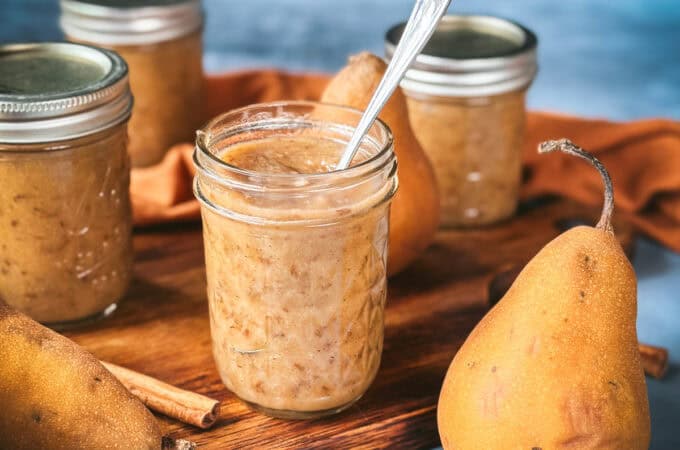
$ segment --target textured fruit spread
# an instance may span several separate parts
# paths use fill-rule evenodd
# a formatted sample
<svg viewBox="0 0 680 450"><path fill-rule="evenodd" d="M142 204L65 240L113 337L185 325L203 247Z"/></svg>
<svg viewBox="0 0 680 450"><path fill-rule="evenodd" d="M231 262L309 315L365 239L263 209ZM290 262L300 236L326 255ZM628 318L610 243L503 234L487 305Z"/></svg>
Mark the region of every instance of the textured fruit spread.
<svg viewBox="0 0 680 450"><path fill-rule="evenodd" d="M434 166L440 190L442 226L473 226L489 224L505 219L513 214L518 204L521 170L521 161L525 124L525 100L524 90L507 94L488 97L460 98L408 97L409 115L415 134Z"/></svg>
<svg viewBox="0 0 680 450"><path fill-rule="evenodd" d="M354 186L350 189L335 189L324 195L301 198L289 194L279 195L271 189L264 195L214 191L207 193L234 212L274 220L263 223L235 220L207 209L203 211L209 298L214 357L225 385L242 399L268 410L310 413L334 410L350 404L362 395L375 377L379 365L383 342L383 314L386 295L386 254L388 231L388 206L376 199L385 191ZM332 171L344 146L334 141L292 136L259 140L230 146L220 155L227 164L259 174L317 174Z"/></svg>
<svg viewBox="0 0 680 450"><path fill-rule="evenodd" d="M0 178L2 185L0 192L0 298L40 322L54 323L78 320L100 313L123 296L129 284L132 269L131 212L128 190L130 177L129 159L127 155L125 125L120 125L109 131L73 141L32 145L0 146Z"/></svg>

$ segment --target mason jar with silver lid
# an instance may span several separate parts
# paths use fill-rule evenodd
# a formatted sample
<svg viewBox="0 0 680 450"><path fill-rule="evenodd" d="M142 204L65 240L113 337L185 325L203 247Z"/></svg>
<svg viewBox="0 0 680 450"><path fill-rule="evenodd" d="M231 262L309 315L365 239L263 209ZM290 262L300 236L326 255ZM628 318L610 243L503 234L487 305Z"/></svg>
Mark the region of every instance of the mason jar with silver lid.
<svg viewBox="0 0 680 450"><path fill-rule="evenodd" d="M110 314L125 293L131 277L132 261L131 231L132 225L129 191L129 159L126 148L126 128L132 105L125 62L114 52L71 43L3 44L0 49L0 181L0 298L39 321L57 327L64 327L83 320Z"/></svg>
<svg viewBox="0 0 680 450"><path fill-rule="evenodd" d="M537 40L535 34L519 24L497 17L448 15L444 17L428 44L404 77L401 85L407 95L410 120L416 136L433 163L440 187L443 227L489 225L512 216L517 207L521 177L521 161L525 128L525 94L537 71L536 52ZM390 29L386 36L386 56L390 58L403 32L404 23Z"/></svg>
<svg viewBox="0 0 680 450"><path fill-rule="evenodd" d="M202 39L203 15L200 0L61 0L61 26L68 40L90 44L114 50L126 60L130 70L130 84L136 101L129 128L130 141L129 148L133 166L138 167L148 166L159 162L171 146L180 142L192 142L196 131L203 122L203 105Z"/></svg>

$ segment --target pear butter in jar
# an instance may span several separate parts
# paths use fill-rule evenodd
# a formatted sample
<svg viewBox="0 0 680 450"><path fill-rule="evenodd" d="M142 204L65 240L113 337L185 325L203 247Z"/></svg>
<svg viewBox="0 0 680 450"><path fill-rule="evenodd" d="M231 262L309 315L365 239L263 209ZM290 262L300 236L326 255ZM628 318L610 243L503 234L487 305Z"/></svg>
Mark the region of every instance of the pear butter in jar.
<svg viewBox="0 0 680 450"><path fill-rule="evenodd" d="M499 18L483 16L445 16L430 41L406 75L401 85L407 96L410 120L416 136L434 165L440 188L442 223L444 227L476 226L494 223L512 216L517 207L521 177L521 159L525 128L525 94L537 71L536 54L537 39L532 32L518 24ZM386 54L390 58L403 32L404 23L389 29L386 39Z"/></svg>
<svg viewBox="0 0 680 450"><path fill-rule="evenodd" d="M55 327L63 327L85 319L103 316L112 312L129 285L132 266L131 228L132 224L129 194L130 167L126 147L126 127L132 106L125 62L116 53L87 46L65 43L0 45L0 181L0 299L37 320Z"/></svg>
<svg viewBox="0 0 680 450"><path fill-rule="evenodd" d="M134 168L152 165L160 161L171 146L179 142L191 142L203 120L202 30L203 18L200 0L61 0L61 26L67 39L114 50L124 58L130 69L130 84L135 100L134 108L129 127L129 151Z"/></svg>
<svg viewBox="0 0 680 450"><path fill-rule="evenodd" d="M387 280L386 273L390 203L397 188L396 163L390 130L380 120L372 126L350 168L334 170L362 112L342 107L308 102L280 102L246 107L215 118L199 133L194 158L197 169L194 191L201 204L213 354L221 379L231 391L255 409L275 417L305 419L334 414L351 406L368 388L377 374L382 351Z"/></svg>

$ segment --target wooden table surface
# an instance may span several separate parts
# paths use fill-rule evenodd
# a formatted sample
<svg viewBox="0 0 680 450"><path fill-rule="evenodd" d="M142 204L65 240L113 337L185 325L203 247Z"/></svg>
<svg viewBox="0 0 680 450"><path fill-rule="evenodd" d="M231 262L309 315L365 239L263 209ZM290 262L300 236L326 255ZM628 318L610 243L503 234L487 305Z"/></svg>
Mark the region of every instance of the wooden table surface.
<svg viewBox="0 0 680 450"><path fill-rule="evenodd" d="M136 254L135 279L128 296L111 318L66 334L100 358L150 375L175 385L211 396L223 402L220 419L212 429L204 431L159 416L171 437L189 439L205 449L257 448L430 448L439 444L436 423L436 404L441 383L452 357L485 311L490 297L499 297L507 287L506 274L516 270L565 227L581 220L593 221L599 213L569 203L559 202L524 209L517 218L495 227L466 231L440 231L435 243L424 256L405 272L390 280L387 307L384 351L380 370L375 381L363 398L345 412L333 417L309 421L285 421L269 418L249 410L222 385L212 359L205 284L205 275L200 224L175 226L137 232L134 239ZM620 221L615 226L625 247L630 247L634 236L627 223Z"/></svg>

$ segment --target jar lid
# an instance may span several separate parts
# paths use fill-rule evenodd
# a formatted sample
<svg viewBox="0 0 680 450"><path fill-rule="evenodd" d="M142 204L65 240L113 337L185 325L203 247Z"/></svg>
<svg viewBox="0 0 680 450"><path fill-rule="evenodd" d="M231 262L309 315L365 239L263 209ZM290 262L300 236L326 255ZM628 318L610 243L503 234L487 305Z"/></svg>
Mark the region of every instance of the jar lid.
<svg viewBox="0 0 680 450"><path fill-rule="evenodd" d="M402 88L416 94L451 97L487 96L510 92L527 87L532 81L537 71L536 53L537 39L534 33L515 22L491 16L472 16L448 15L443 17L438 27L430 40L406 74L402 82ZM403 32L406 23L401 23L391 28L386 35L386 57L390 59Z"/></svg>
<svg viewBox="0 0 680 450"><path fill-rule="evenodd" d="M65 34L71 38L105 46L126 45L144 45L171 40L191 33L201 28L203 24L203 15L200 0L61 0L61 27Z"/></svg>
<svg viewBox="0 0 680 450"><path fill-rule="evenodd" d="M0 44L0 143L38 143L71 139L98 132L122 122L129 117L132 106L132 98L128 84L127 67L123 59L114 52L84 45L67 43Z"/></svg>

